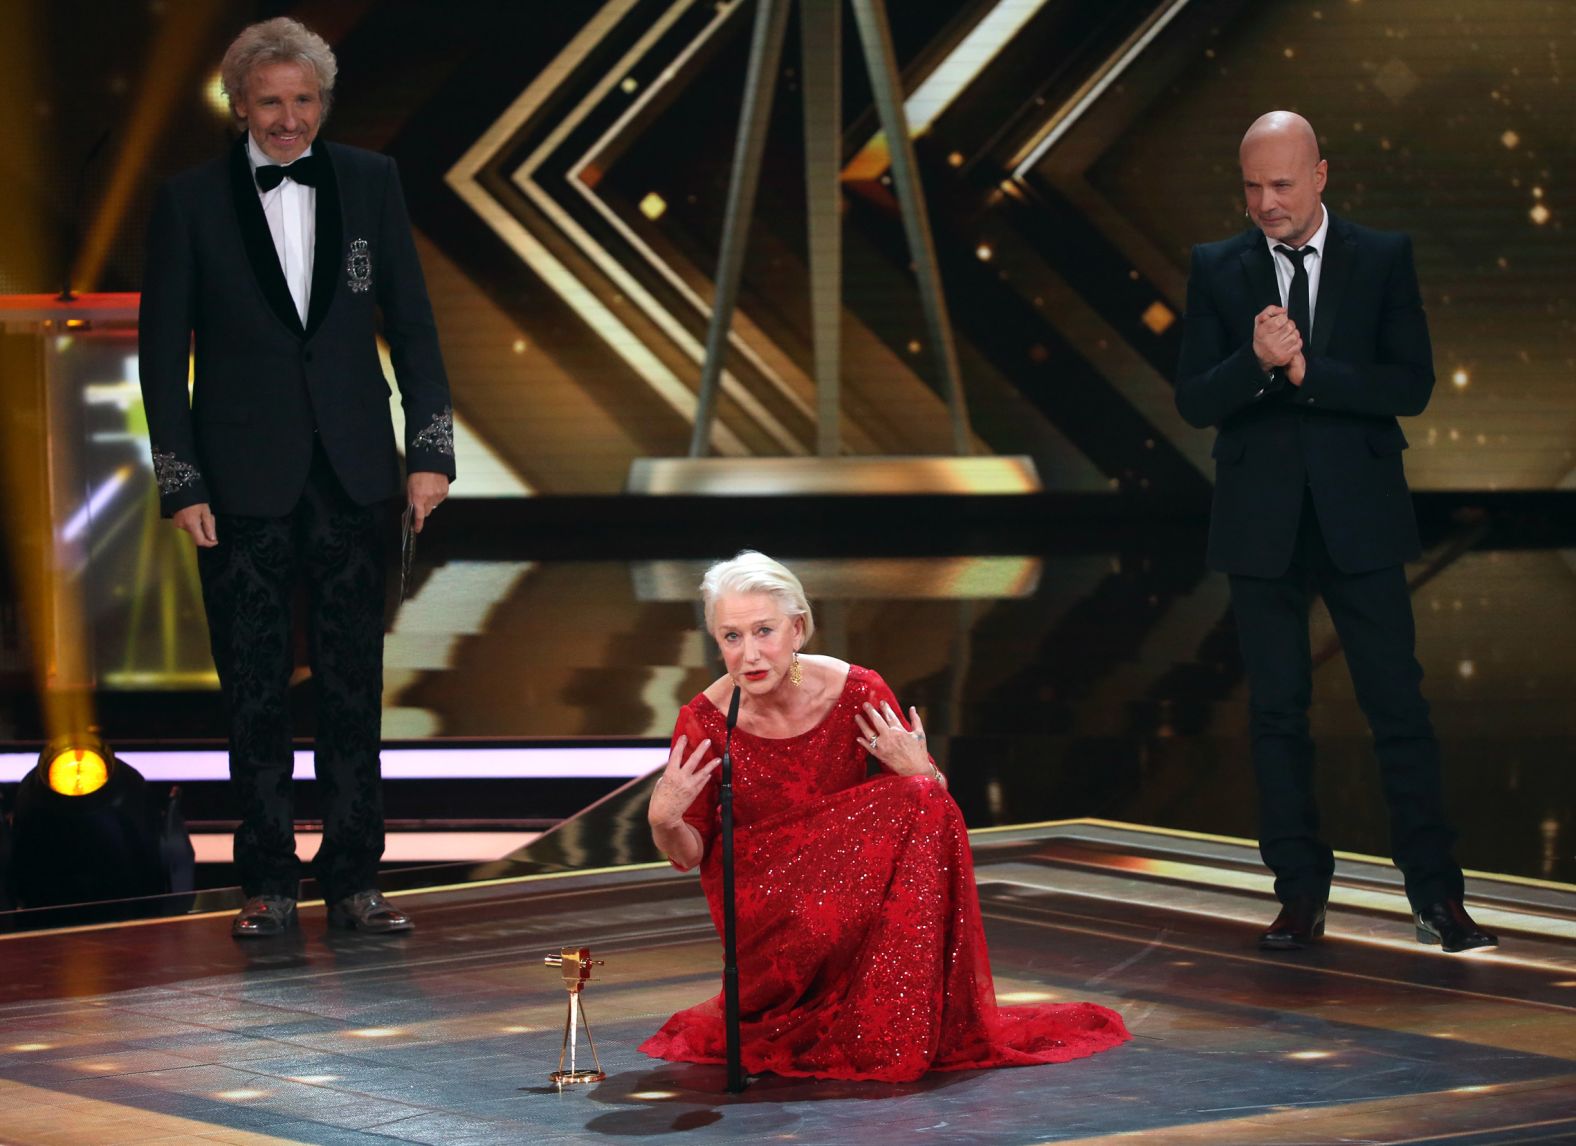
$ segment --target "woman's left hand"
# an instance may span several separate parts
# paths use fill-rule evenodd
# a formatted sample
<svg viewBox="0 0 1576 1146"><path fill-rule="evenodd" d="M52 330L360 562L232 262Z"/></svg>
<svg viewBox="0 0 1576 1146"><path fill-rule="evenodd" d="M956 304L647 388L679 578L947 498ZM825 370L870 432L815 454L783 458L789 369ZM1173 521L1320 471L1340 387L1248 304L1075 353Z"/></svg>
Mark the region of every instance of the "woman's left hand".
<svg viewBox="0 0 1576 1146"><path fill-rule="evenodd" d="M856 712L855 719L867 748L881 763L900 775L931 775L940 780L941 775L932 762L926 749L926 736L917 708L910 707L910 730L904 727L898 715L884 699L879 710L868 701L863 706L863 712Z"/></svg>

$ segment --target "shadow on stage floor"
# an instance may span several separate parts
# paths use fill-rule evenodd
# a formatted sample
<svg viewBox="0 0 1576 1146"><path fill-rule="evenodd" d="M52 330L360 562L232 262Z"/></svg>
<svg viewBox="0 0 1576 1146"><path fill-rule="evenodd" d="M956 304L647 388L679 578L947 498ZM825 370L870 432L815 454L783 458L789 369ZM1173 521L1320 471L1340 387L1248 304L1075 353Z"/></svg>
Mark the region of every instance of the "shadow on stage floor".
<svg viewBox="0 0 1576 1146"><path fill-rule="evenodd" d="M1532 881L1471 876L1468 889L1477 919L1503 936L1499 953L1450 957L1415 943L1396 876L1388 865L1348 855L1340 860L1326 943L1304 954L1261 954L1252 941L1273 907L1253 849L1239 842L1086 820L975 833L977 875L1000 1001L1090 1000L1119 1009L1135 1036L1127 1046L1072 1064L930 1076L907 1086L757 1078L741 1096L724 1094L721 1068L659 1063L634 1049L670 1013L718 990L720 950L696 879L657 865L518 877L406 894L419 929L405 938L329 935L320 905L303 909L301 929L283 940L234 944L221 913L0 937L0 1140L29 1143L142 1141L459 1142L707 1141L1028 1143L1097 1141L1136 1132L1155 1142L1547 1142L1576 1140L1576 889ZM561 1094L546 1079L558 1062L566 993L541 957L565 944L588 945L605 963L585 1000L607 1081Z"/></svg>

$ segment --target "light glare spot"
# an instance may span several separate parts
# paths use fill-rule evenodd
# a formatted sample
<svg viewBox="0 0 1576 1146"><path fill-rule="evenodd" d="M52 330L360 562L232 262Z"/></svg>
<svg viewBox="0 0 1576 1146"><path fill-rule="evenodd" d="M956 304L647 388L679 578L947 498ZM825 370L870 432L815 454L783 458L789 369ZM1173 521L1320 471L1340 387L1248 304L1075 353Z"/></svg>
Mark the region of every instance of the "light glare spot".
<svg viewBox="0 0 1576 1146"><path fill-rule="evenodd" d="M203 99L210 109L220 116L228 119L230 115L230 106L223 88L220 72L214 72L204 84L202 90Z"/></svg>
<svg viewBox="0 0 1576 1146"><path fill-rule="evenodd" d="M1156 335L1162 334L1174 324L1176 319L1175 313L1161 301L1155 300L1142 314L1141 321L1150 331Z"/></svg>

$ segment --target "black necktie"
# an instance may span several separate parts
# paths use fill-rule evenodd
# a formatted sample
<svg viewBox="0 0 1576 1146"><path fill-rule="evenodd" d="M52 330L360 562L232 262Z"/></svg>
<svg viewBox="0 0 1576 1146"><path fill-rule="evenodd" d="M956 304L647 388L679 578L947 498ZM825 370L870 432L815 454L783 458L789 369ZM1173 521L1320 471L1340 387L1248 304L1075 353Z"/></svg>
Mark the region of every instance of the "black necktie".
<svg viewBox="0 0 1576 1146"><path fill-rule="evenodd" d="M319 158L315 155L307 155L287 166L271 165L260 166L255 171L255 179L258 187L265 192L272 191L287 177L304 186L316 186L319 180Z"/></svg>
<svg viewBox="0 0 1576 1146"><path fill-rule="evenodd" d="M1289 317L1296 327L1304 343L1303 354L1308 355L1311 347L1311 327L1309 278L1304 261L1306 255L1317 252L1313 246L1305 246L1295 250L1283 245L1274 249L1293 263L1293 275L1288 295L1287 309Z"/></svg>

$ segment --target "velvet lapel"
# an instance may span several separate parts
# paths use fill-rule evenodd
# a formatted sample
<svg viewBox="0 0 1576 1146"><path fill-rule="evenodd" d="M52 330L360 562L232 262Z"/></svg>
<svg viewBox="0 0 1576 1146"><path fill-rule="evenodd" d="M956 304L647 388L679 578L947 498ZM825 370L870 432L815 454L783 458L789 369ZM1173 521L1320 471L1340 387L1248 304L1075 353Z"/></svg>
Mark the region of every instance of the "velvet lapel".
<svg viewBox="0 0 1576 1146"><path fill-rule="evenodd" d="M1252 308L1250 319L1262 311L1265 307L1282 303L1271 255L1261 232L1255 229L1243 236L1245 246L1240 257L1243 269L1247 279L1249 297Z"/></svg>
<svg viewBox="0 0 1576 1146"><path fill-rule="evenodd" d="M341 200L332 149L319 141L315 150L323 156L319 166L320 177L315 196L315 244L306 336L310 337L319 329L334 299L339 278L343 229Z"/></svg>
<svg viewBox="0 0 1576 1146"><path fill-rule="evenodd" d="M246 138L244 134L232 149L230 169L233 198L244 247L263 295L280 320L298 336L303 335L303 327L282 271L245 152Z"/></svg>
<svg viewBox="0 0 1576 1146"><path fill-rule="evenodd" d="M1346 289L1355 266L1357 243L1349 228L1339 219L1331 215L1327 236L1314 319L1310 353L1321 356L1326 352Z"/></svg>

